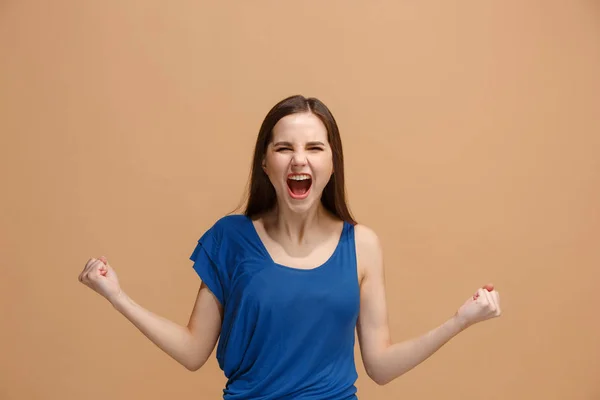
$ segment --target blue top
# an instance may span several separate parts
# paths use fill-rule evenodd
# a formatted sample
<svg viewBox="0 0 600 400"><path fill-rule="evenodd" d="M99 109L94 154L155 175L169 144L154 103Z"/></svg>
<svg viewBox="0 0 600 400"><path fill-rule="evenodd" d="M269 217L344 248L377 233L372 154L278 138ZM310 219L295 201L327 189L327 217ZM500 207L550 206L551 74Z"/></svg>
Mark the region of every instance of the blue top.
<svg viewBox="0 0 600 400"><path fill-rule="evenodd" d="M359 311L359 293L353 225L346 222L334 253L325 263L313 269L297 269L275 263L267 251L250 218L243 215L229 215L218 220L200 239L190 259L194 261L193 268L222 304L224 314L217 352L217 359L228 380L223 398L251 400L291 399L338 400L357 399L355 383L357 376L354 358L355 328Z"/></svg>

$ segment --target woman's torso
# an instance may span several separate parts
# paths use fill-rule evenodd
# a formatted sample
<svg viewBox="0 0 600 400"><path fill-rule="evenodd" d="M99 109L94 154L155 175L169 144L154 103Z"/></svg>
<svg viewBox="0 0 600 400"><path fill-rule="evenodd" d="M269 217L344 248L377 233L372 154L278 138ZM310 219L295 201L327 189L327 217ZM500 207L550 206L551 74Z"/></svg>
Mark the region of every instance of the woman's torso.
<svg viewBox="0 0 600 400"><path fill-rule="evenodd" d="M314 247L313 256L285 258L269 240L260 220L256 224L246 216L232 215L218 221L220 236L219 249L229 253L226 269L227 279L222 329L217 351L217 358L228 379L224 394L224 399L326 399L339 400L356 398L354 350L355 328L359 310L359 289L353 225L344 222L331 241L323 240L323 245ZM275 255L266 250L268 245Z"/></svg>

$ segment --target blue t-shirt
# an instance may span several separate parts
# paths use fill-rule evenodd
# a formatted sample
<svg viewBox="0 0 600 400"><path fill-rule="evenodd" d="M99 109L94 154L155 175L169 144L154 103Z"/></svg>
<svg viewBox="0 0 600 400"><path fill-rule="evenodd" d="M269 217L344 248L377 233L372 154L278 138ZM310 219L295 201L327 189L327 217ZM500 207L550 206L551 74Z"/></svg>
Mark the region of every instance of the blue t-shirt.
<svg viewBox="0 0 600 400"><path fill-rule="evenodd" d="M218 220L200 239L190 259L194 261L193 268L222 304L224 314L217 352L217 359L228 380L224 392L224 399L264 400L281 399L347 400L357 399L355 383L357 376L354 357L355 329L359 311L359 290L353 225L346 222L334 253L325 263L313 269L297 269L275 263L267 251L250 218L243 215L229 215Z"/></svg>

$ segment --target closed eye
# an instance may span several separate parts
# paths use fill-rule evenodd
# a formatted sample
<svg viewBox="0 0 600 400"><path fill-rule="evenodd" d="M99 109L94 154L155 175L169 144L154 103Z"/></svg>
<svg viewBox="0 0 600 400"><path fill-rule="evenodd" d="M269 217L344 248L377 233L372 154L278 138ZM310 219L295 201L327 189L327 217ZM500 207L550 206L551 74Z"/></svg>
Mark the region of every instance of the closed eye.
<svg viewBox="0 0 600 400"><path fill-rule="evenodd" d="M309 151L324 151L325 149L325 147L321 145L313 146L315 145L311 146L308 146L307 149ZM279 146L275 148L275 150L276 152L293 151L293 148L288 146Z"/></svg>

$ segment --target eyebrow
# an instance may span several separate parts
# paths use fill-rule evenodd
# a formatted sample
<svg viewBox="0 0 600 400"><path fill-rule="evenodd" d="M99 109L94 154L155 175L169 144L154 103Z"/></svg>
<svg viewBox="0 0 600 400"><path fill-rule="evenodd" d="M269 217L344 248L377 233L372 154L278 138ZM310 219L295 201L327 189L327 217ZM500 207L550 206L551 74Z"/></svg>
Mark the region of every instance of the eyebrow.
<svg viewBox="0 0 600 400"><path fill-rule="evenodd" d="M281 146L286 146L293 147L293 145L291 142L281 141L283 142L278 142L273 144L274 147ZM308 141L307 146L314 146L318 145L325 146L325 144L319 141L312 141L314 142L309 142Z"/></svg>

